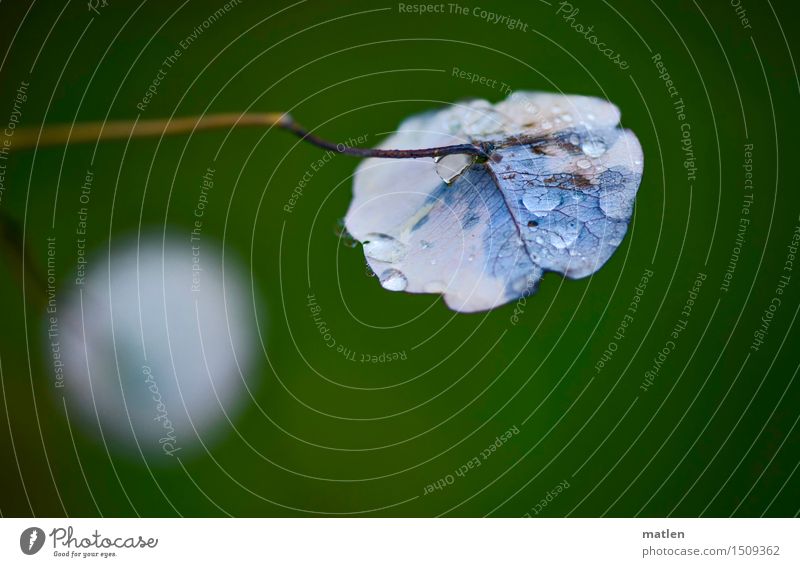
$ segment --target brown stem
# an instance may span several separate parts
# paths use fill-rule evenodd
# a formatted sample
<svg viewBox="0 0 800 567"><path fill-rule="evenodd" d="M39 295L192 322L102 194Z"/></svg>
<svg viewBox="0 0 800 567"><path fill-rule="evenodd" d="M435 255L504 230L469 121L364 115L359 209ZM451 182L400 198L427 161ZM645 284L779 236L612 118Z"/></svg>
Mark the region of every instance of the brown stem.
<svg viewBox="0 0 800 567"><path fill-rule="evenodd" d="M44 146L96 142L106 140L151 137L167 134L177 134L241 126L277 127L293 133L305 141L317 146L342 154L360 157L403 158L439 157L454 154L474 155L483 160L488 159L487 148L470 144L465 144L409 150L361 148L328 141L311 134L286 114L274 113L227 113L169 119L158 119L135 121L86 122L72 125L66 124L17 129L10 140L16 150Z"/></svg>
<svg viewBox="0 0 800 567"><path fill-rule="evenodd" d="M454 154L475 155L481 162L489 158L491 146L466 144L408 150L359 148L340 143L334 143L315 136L298 124L287 114L273 113L228 113L181 118L126 121L87 122L82 123L46 125L16 129L11 136L0 138L0 142L16 151L46 146L84 143L179 134L238 126L255 127L277 127L291 132L309 143L338 153L360 157L405 158L439 157ZM37 302L43 304L46 297L43 277L34 268L35 264L27 256L27 252L22 245L22 232L12 220L0 214L0 250L5 247L22 283L26 279L20 268L24 265L28 276L35 284Z"/></svg>

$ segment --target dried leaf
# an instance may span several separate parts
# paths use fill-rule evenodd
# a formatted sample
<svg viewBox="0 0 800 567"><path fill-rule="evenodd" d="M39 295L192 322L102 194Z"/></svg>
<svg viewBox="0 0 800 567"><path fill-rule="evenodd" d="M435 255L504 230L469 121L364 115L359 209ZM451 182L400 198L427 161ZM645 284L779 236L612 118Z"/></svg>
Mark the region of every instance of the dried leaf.
<svg viewBox="0 0 800 567"><path fill-rule="evenodd" d="M440 159L365 159L357 169L354 181L354 196L345 220L348 232L364 245L366 259L385 289L418 293L441 293L450 309L463 312L486 311L533 292L546 271L558 272L572 279L592 275L611 257L626 233L643 167L642 149L633 133L618 127L620 112L613 104L596 98L520 91L495 105L481 99L410 117L379 147L408 149L488 142L494 147L491 160L477 164L473 156L453 155Z"/></svg>

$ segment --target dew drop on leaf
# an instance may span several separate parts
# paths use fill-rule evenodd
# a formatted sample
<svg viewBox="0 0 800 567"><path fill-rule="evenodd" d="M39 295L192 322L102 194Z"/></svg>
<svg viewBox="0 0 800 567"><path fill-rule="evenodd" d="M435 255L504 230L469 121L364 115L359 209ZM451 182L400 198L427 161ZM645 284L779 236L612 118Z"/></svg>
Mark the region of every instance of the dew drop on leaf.
<svg viewBox="0 0 800 567"><path fill-rule="evenodd" d="M403 273L396 269L390 268L381 273L380 280L381 285L386 289L392 291L404 291L407 287L408 282L407 279Z"/></svg>
<svg viewBox="0 0 800 567"><path fill-rule="evenodd" d="M562 204L562 198L558 193L549 191L536 190L526 192L523 197L523 204L529 212L539 212L550 211Z"/></svg>
<svg viewBox="0 0 800 567"><path fill-rule="evenodd" d="M596 140L588 140L581 145L581 149L583 153L590 157L595 158L599 157L605 153L607 149L605 145L602 141Z"/></svg>
<svg viewBox="0 0 800 567"><path fill-rule="evenodd" d="M472 165L475 161L475 157L470 155L462 154L452 154L434 158L436 165L436 173L445 183L450 184L466 169Z"/></svg>
<svg viewBox="0 0 800 567"><path fill-rule="evenodd" d="M363 246L365 255L369 258L379 261L393 263L399 262L406 256L407 250L406 246L394 238L385 234L379 233L368 234Z"/></svg>

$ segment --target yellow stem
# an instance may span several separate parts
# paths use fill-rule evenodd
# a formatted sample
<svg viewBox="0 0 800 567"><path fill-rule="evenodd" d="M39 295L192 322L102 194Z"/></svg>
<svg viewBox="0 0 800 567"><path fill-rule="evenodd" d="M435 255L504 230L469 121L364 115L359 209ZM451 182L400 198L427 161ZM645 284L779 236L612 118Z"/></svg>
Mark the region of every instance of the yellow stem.
<svg viewBox="0 0 800 567"><path fill-rule="evenodd" d="M151 137L162 135L170 135L238 126L282 126L285 115L280 113L228 113L199 116L182 117L167 120L161 119L130 121L85 122L73 124L59 124L16 129L11 140L11 148L17 150L45 146L98 142L108 140Z"/></svg>
<svg viewBox="0 0 800 567"><path fill-rule="evenodd" d="M241 126L275 127L289 131L305 141L322 148L339 153L358 157L405 158L440 157L453 154L473 155L483 161L489 159L493 147L491 143L465 144L428 148L403 149L361 148L325 140L309 132L293 121L289 115L280 113L228 113L179 118L132 121L85 122L72 125L68 124L44 125L37 127L17 129L10 140L12 148L16 150L53 145L61 145L169 135Z"/></svg>

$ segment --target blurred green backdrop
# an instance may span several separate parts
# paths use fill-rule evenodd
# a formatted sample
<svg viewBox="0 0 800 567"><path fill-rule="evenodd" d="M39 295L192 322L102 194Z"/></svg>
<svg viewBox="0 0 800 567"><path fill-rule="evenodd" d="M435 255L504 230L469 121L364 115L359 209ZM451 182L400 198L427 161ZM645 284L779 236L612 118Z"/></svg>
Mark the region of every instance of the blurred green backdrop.
<svg viewBox="0 0 800 567"><path fill-rule="evenodd" d="M68 424L61 392L54 389L36 306L23 304L13 243L0 266L0 361L2 368L0 513L4 516L157 516L354 514L404 516L633 516L784 516L798 513L798 305L800 275L784 269L800 208L792 167L797 151L798 76L789 50L797 48L793 2L742 2L744 14L729 2L574 2L572 7L552 1L441 4L441 13L407 13L406 3L309 1L295 4L243 0L197 37L170 68L140 119L218 112L289 111L304 125L335 141L364 136L372 146L410 114L468 97L504 98L503 86L600 96L617 104L644 147L645 171L630 232L612 260L590 280L565 281L551 273L527 304L469 316L451 313L436 296L389 293L366 274L362 251L345 246L333 230L349 204L354 158L338 156L314 173L292 212L284 209L296 185L323 152L281 132L242 129L169 138L86 145L13 152L9 158L0 210L24 226L32 263L44 268L48 235L64 243L58 266L60 294L70 287L75 267L70 260L81 184L92 159L95 173L88 240L90 249L103 250L110 238L134 235L141 226L190 231L201 176L216 156L216 182L203 229L250 269L258 307L253 316L265 330L251 402L214 443L176 459L109 450L88 429ZM224 3L194 0L180 3L114 2L92 13L83 2L3 2L0 116L10 115L21 80L29 83L21 125L137 117L137 107L167 55ZM753 204L727 292L722 289L737 243L745 198L745 144L752 144ZM353 361L325 345L306 304L312 292L337 343L357 353ZM782 275L792 276L759 351L750 348ZM623 338L614 338L646 270L653 272ZM455 474L512 427L519 430L468 474ZM623 70L587 39L593 34L629 64ZM706 275L688 319L682 313L698 273ZM361 355L402 352L404 360L361 363ZM454 68L485 76L484 84L454 77ZM681 318L688 322L669 348L670 333ZM695 163L685 165L687 129ZM663 73L667 72L680 95L671 97ZM655 365L660 371L646 390L641 387ZM669 352L660 366L653 360L665 347ZM56 191L60 205L51 229Z"/></svg>

